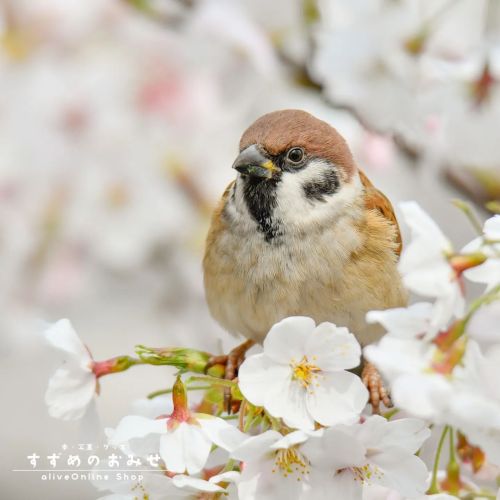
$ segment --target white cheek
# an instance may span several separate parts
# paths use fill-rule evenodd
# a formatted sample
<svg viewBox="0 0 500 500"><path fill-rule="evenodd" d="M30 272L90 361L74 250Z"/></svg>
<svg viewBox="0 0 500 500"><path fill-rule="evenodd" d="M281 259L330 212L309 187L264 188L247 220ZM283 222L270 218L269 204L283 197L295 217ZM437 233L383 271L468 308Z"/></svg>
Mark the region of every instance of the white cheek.
<svg viewBox="0 0 500 500"><path fill-rule="evenodd" d="M238 176L234 185L232 191L229 195L230 199L226 206L227 213L231 219L234 226L233 229L246 233L251 233L257 231L258 226L256 222L252 217L249 211L244 197L242 180Z"/></svg>
<svg viewBox="0 0 500 500"><path fill-rule="evenodd" d="M323 173L332 168L328 163L320 161L313 161L304 169L295 173L285 172L278 186L277 199L278 205L273 215L282 221L286 226L301 229L308 225L321 222L334 217L344 210L347 205L357 206L362 187L358 175L354 175L349 183L341 185L340 189L335 193L326 197L323 201L307 198L304 191L303 186L321 177Z"/></svg>

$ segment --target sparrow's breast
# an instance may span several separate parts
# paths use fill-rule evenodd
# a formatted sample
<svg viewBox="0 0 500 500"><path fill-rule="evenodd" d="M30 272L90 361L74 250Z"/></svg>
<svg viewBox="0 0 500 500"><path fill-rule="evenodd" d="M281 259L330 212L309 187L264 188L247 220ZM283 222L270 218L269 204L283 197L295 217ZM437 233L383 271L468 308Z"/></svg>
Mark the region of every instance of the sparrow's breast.
<svg viewBox="0 0 500 500"><path fill-rule="evenodd" d="M399 306L406 301L399 278L393 253L372 249L351 218L346 217L323 227L315 227L300 234L283 234L270 240L249 221L234 223L223 217L217 218L223 224L213 224L208 237L204 263L206 297L212 315L228 331L261 342L272 325L287 316L304 315L312 317L316 322L329 321L348 327L363 344L373 340L382 333L377 329L366 325L364 318L368 310Z"/></svg>

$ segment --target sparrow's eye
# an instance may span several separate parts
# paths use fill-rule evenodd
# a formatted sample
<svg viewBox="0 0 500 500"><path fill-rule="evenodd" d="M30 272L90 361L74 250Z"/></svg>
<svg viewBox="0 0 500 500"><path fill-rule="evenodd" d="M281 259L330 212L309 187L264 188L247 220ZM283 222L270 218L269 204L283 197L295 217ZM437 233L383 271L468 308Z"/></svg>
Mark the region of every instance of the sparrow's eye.
<svg viewBox="0 0 500 500"><path fill-rule="evenodd" d="M303 159L304 155L304 152L302 148L293 148L288 151L287 156L287 160L292 163L296 164L300 163Z"/></svg>

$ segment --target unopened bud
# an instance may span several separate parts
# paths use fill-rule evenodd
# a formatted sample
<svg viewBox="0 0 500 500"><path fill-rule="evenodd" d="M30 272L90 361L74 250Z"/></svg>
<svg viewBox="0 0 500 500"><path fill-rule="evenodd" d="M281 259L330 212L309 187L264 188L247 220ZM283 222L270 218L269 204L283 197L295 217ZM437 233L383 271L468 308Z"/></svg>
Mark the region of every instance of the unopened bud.
<svg viewBox="0 0 500 500"><path fill-rule="evenodd" d="M152 348L140 345L136 347L136 352L143 361L149 364L158 365L167 365L174 366L184 371L188 371L196 373L204 373L211 355L205 352L192 349L182 348Z"/></svg>
<svg viewBox="0 0 500 500"><path fill-rule="evenodd" d="M463 463L467 463L471 465L474 473L477 473L485 463L485 455L483 451L479 447L471 445L463 434L459 432L458 434L457 449L458 454Z"/></svg>
<svg viewBox="0 0 500 500"><path fill-rule="evenodd" d="M168 421L168 425L170 429L178 425L179 423L189 421L191 416L191 413L189 409L188 404L187 392L185 387L182 381L180 376L178 376L172 390L173 411Z"/></svg>
<svg viewBox="0 0 500 500"><path fill-rule="evenodd" d="M92 370L97 378L106 375L113 373L121 372L126 370L138 362L132 358L128 356L120 356L101 361L97 361L92 364Z"/></svg>
<svg viewBox="0 0 500 500"><path fill-rule="evenodd" d="M441 489L448 492L453 495L457 495L460 491L461 487L460 473L460 469L459 465L456 460L451 460L447 466L446 471L446 477L441 483Z"/></svg>
<svg viewBox="0 0 500 500"><path fill-rule="evenodd" d="M448 351L455 342L457 340L462 336L465 330L465 326L466 324L463 320L459 320L452 324L448 329L441 332L434 338L433 342L440 350L444 352Z"/></svg>
<svg viewBox="0 0 500 500"><path fill-rule="evenodd" d="M486 255L480 252L477 252L469 254L456 254L448 258L450 264L453 269L459 277L465 270L481 265L488 259Z"/></svg>
<svg viewBox="0 0 500 500"><path fill-rule="evenodd" d="M443 375L448 375L452 373L455 367L459 364L463 357L465 350L467 340L466 337L462 336L451 345L446 351L436 350L432 364L432 368L434 371Z"/></svg>

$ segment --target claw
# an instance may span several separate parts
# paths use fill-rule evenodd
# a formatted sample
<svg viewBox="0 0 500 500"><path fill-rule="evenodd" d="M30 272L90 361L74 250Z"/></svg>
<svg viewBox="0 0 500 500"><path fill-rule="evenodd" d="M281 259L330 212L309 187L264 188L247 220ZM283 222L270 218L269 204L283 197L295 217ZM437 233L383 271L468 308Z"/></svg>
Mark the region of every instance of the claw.
<svg viewBox="0 0 500 500"><path fill-rule="evenodd" d="M237 376L237 372L240 366L244 361L246 352L256 343L252 340L248 340L230 351L227 358L225 377L226 380L233 380ZM232 401L230 388L224 388L224 406L228 414L232 414Z"/></svg>
<svg viewBox="0 0 500 500"><path fill-rule="evenodd" d="M226 365L228 361L228 356L226 355L218 355L216 356L211 356L208 361L206 366L205 367L205 373L207 373L209 369L216 365Z"/></svg>
<svg viewBox="0 0 500 500"><path fill-rule="evenodd" d="M378 415L380 412L380 403L382 402L387 407L391 407L392 403L388 393L385 387L381 376L376 367L372 364L367 362L363 368L361 377L363 382L367 388L370 396L369 398L373 413Z"/></svg>

